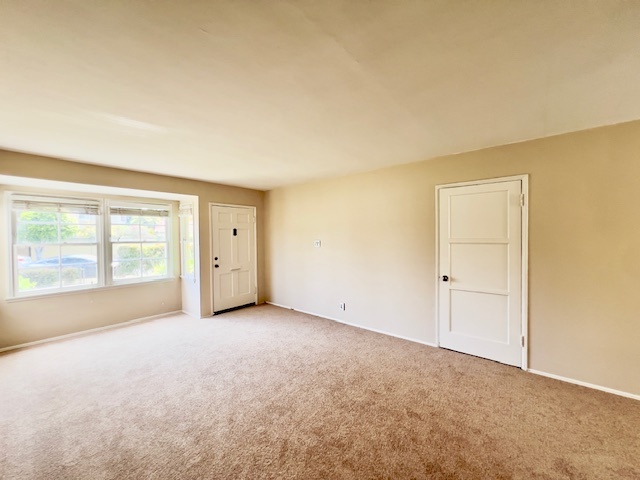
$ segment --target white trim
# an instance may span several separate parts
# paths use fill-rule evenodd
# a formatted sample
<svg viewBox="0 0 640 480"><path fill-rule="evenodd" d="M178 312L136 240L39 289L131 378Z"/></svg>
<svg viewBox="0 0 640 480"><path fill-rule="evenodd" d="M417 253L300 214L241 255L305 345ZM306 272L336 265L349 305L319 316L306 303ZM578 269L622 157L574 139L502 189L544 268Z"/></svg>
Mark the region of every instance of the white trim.
<svg viewBox="0 0 640 480"><path fill-rule="evenodd" d="M522 322L521 333L524 337L524 344L522 350L522 369L527 371L528 367L529 347L529 341L528 326L529 322L528 313L528 272L529 234L529 223L528 219L529 209L529 174L521 175L521 192L524 196L524 202L521 213L521 242L522 246L521 253L522 270L521 285L521 310Z"/></svg>
<svg viewBox="0 0 640 480"><path fill-rule="evenodd" d="M257 207L253 205L224 204L213 202L209 202L208 214L209 216L209 251L210 289L210 317L215 314L214 307L214 284L213 251L213 234L212 207L242 208L249 208L253 210L254 229L253 227L254 235L254 302L257 306L259 297L258 286L258 254L257 231L258 227L257 222Z"/></svg>
<svg viewBox="0 0 640 480"><path fill-rule="evenodd" d="M7 347L0 348L0 353L34 346L72 338L122 327L142 322L154 320L165 317L183 313L180 310L139 318L127 321L109 325L58 336L48 338Z"/></svg>
<svg viewBox="0 0 640 480"><path fill-rule="evenodd" d="M435 193L435 260L434 301L435 337L437 347L440 347L439 311L439 307L440 269L440 238L439 240L440 232L440 216L439 212L440 208L439 195L440 187L436 184Z"/></svg>
<svg viewBox="0 0 640 480"><path fill-rule="evenodd" d="M381 334L388 336L421 344L428 346L437 348L439 346L433 343L420 340L413 338L395 334L382 330L375 329L352 323L339 319L307 311L295 309L284 305L277 304L272 302L267 301L264 303L281 308L290 310L337 322L346 325Z"/></svg>
<svg viewBox="0 0 640 480"><path fill-rule="evenodd" d="M436 185L436 190L443 188L447 188L463 186L481 185L483 184L498 183L515 181L522 180L526 178L528 182L529 174L523 174L519 175L491 178L459 182L443 184Z"/></svg>
<svg viewBox="0 0 640 480"><path fill-rule="evenodd" d="M522 347L521 370L528 371L528 343L529 338L528 331L528 251L529 247L528 236L529 185L529 174L476 180L435 185L435 216L436 220L435 231L435 262L436 267L435 278L435 326L436 342L439 347L439 288L440 284L439 259L440 223L439 212L440 208L439 195L441 189L446 188L477 185L515 181L521 181L521 191L525 199L521 214L521 244L522 248L521 257L522 264L521 269L521 331L524 338L524 343Z"/></svg>
<svg viewBox="0 0 640 480"><path fill-rule="evenodd" d="M532 369L528 369L527 372L565 382L589 388L624 397L636 400L640 400L640 395L614 389L566 377Z"/></svg>

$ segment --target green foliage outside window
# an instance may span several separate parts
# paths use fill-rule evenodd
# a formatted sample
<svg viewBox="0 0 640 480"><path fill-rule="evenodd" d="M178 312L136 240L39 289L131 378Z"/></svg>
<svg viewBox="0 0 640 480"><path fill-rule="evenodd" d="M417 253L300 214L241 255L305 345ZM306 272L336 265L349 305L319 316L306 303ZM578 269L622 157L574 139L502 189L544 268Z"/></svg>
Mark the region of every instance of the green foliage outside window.
<svg viewBox="0 0 640 480"><path fill-rule="evenodd" d="M34 249L36 260L41 260L44 246L36 244L47 244L58 243L67 239L74 235L74 228L66 222L67 214L60 214L62 223L58 224L58 213L52 212L24 211L19 214L17 235L19 244L35 244Z"/></svg>

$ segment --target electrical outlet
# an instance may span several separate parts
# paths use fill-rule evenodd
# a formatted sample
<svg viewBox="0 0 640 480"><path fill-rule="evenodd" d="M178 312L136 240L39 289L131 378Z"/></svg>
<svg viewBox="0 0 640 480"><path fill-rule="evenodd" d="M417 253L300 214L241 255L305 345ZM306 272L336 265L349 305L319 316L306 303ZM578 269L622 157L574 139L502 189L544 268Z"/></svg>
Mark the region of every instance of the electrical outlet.
<svg viewBox="0 0 640 480"><path fill-rule="evenodd" d="M346 304L344 303L340 303L339 306L340 310L345 311L346 309Z"/></svg>
<svg viewBox="0 0 640 480"><path fill-rule="evenodd" d="M314 247L316 248L320 248L321 246L321 240L315 240L314 243Z"/></svg>

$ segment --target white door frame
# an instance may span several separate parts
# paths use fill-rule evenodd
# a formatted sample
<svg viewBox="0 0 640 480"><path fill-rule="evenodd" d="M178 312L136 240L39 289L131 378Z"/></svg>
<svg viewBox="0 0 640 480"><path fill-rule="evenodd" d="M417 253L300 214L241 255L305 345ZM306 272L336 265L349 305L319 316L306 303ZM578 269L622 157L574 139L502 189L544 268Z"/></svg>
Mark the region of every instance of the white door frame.
<svg viewBox="0 0 640 480"><path fill-rule="evenodd" d="M439 290L441 285L439 267L440 255L440 220L439 215L440 205L439 194L441 189L455 187L514 181L521 181L523 198L522 215L521 219L522 223L522 253L521 306L522 335L524 339L522 347L522 357L521 370L528 371L528 342L529 338L528 325L528 239L529 179L528 173L514 176L501 177L454 183L436 185L435 190L436 215L435 242L435 258L436 262L435 283L435 314L436 344L440 347L439 324Z"/></svg>
<svg viewBox="0 0 640 480"><path fill-rule="evenodd" d="M254 280L255 289L254 300L257 305L258 303L258 268L257 245L257 210L256 206L250 205L228 204L209 202L208 212L209 216L209 258L210 280L210 316L214 315L214 285L213 236L212 207L225 207L248 208L252 209L254 221L254 259L255 263L254 267Z"/></svg>

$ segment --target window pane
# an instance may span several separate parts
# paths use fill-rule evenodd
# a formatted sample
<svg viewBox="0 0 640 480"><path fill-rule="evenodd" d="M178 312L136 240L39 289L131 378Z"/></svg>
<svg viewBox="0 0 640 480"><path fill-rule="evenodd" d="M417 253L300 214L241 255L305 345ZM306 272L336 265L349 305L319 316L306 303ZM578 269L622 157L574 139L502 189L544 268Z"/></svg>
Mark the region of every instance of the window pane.
<svg viewBox="0 0 640 480"><path fill-rule="evenodd" d="M185 229L185 237L184 235L185 240L189 241L193 241L194 237L194 231L193 216L190 216L188 219L187 225Z"/></svg>
<svg viewBox="0 0 640 480"><path fill-rule="evenodd" d="M142 258L166 258L166 244L162 243L150 243L148 244L142 244Z"/></svg>
<svg viewBox="0 0 640 480"><path fill-rule="evenodd" d="M141 265L139 260L134 260L132 261L127 261L113 262L113 280L120 280L136 278L141 278Z"/></svg>
<svg viewBox="0 0 640 480"><path fill-rule="evenodd" d="M48 223L58 223L58 214L55 212L48 212L27 210L19 212L17 220L20 222Z"/></svg>
<svg viewBox="0 0 640 480"><path fill-rule="evenodd" d="M16 241L20 244L34 244L59 243L58 227L58 223L34 222L29 222L25 223L17 223L17 236ZM25 213L36 213L34 212L22 212Z"/></svg>
<svg viewBox="0 0 640 480"><path fill-rule="evenodd" d="M61 248L62 253L61 262L62 271L61 276L62 286L81 285L94 285L98 283L97 268L97 245L85 246L72 246L66 245Z"/></svg>
<svg viewBox="0 0 640 480"><path fill-rule="evenodd" d="M186 275L193 275L195 272L195 261L194 242L185 242L184 247L184 267Z"/></svg>
<svg viewBox="0 0 640 480"><path fill-rule="evenodd" d="M112 259L115 261L127 260L132 259L139 259L141 255L141 245L137 243L123 243L121 244L114 244L112 250Z"/></svg>
<svg viewBox="0 0 640 480"><path fill-rule="evenodd" d="M26 267L18 270L18 292L21 293L35 291L50 288L57 288L60 284L60 272L58 266L53 267L40 265Z"/></svg>
<svg viewBox="0 0 640 480"><path fill-rule="evenodd" d="M165 276L167 273L167 263L166 259L146 259L142 261L143 277L150 277Z"/></svg>
<svg viewBox="0 0 640 480"><path fill-rule="evenodd" d="M82 225L95 225L97 216L91 214L69 213L61 213L61 223L65 224Z"/></svg>
<svg viewBox="0 0 640 480"><path fill-rule="evenodd" d="M111 241L138 241L141 239L140 232L140 226L136 224L136 225L117 225L111 224Z"/></svg>
<svg viewBox="0 0 640 480"><path fill-rule="evenodd" d="M88 243L97 242L97 229L96 225L81 225L67 224L61 226L62 240L67 243Z"/></svg>
<svg viewBox="0 0 640 480"><path fill-rule="evenodd" d="M162 217L143 217L142 220L141 230L142 234L142 239L147 241L151 240L155 240L162 241L166 240L166 218Z"/></svg>
<svg viewBox="0 0 640 480"><path fill-rule="evenodd" d="M140 225L140 217L136 215L115 215L111 214L111 225Z"/></svg>

